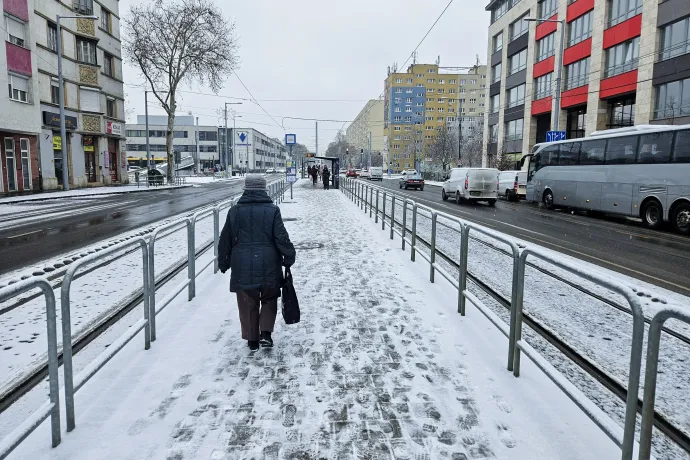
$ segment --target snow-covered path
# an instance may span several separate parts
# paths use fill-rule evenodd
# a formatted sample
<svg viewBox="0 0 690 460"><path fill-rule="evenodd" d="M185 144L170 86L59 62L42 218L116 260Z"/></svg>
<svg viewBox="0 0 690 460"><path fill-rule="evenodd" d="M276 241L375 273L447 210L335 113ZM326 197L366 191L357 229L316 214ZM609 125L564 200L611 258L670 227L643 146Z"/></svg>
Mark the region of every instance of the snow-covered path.
<svg viewBox="0 0 690 460"><path fill-rule="evenodd" d="M251 354L240 337L235 298L228 291L228 275L208 275L197 281L197 296L191 303L180 297L157 317L158 339L147 352L142 349L141 340L135 339L76 395L77 426L55 450L50 448L47 422L9 458L91 459L95 458L208 459L368 458L377 459L549 459L616 458L621 454L611 441L527 359L518 380L505 370L507 339L479 313L468 308L468 317L456 315L457 292L443 281L428 283L428 266L415 263L381 232L339 191L312 190L305 182L295 188L295 199L281 205L286 226L299 252L293 272L302 308L302 323L286 327L279 317L275 337L276 347Z"/></svg>

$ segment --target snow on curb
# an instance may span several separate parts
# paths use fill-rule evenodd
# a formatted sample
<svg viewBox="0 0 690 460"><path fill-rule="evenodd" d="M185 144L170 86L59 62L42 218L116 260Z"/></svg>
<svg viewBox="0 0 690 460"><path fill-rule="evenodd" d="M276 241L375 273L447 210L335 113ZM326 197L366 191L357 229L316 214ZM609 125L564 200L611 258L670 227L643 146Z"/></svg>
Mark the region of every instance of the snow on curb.
<svg viewBox="0 0 690 460"><path fill-rule="evenodd" d="M68 198L93 197L93 196L116 195L169 190L192 187L192 184L185 184L185 185L146 187L140 187L122 190L118 190L119 186L105 187L98 187L90 189L80 189L73 191L76 193L66 192L51 192L28 196L20 196L4 198L0 199L0 204L9 204L52 200ZM112 191L101 191L97 189L112 189ZM130 188L135 186L126 186Z"/></svg>

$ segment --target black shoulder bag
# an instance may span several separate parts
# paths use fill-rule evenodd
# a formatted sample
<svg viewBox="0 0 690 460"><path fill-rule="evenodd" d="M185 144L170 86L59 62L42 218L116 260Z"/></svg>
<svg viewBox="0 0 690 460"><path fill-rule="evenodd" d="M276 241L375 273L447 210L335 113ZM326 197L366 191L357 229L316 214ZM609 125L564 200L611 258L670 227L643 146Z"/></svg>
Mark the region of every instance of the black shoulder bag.
<svg viewBox="0 0 690 460"><path fill-rule="evenodd" d="M282 286L282 314L286 324L292 324L299 323L300 319L300 313L299 304L295 289L294 287L292 275L290 269L286 267L285 270L285 277Z"/></svg>

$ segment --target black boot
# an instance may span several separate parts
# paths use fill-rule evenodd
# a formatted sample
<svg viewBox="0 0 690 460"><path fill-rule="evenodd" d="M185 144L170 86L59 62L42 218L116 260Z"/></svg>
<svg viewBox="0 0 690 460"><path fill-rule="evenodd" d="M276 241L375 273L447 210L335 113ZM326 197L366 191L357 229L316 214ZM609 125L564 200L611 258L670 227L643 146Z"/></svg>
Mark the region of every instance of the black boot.
<svg viewBox="0 0 690 460"><path fill-rule="evenodd" d="M249 350L254 351L259 349L259 341L248 341Z"/></svg>
<svg viewBox="0 0 690 460"><path fill-rule="evenodd" d="M264 347L273 347L273 341L271 337L271 332L261 332L260 334L260 338L259 343Z"/></svg>

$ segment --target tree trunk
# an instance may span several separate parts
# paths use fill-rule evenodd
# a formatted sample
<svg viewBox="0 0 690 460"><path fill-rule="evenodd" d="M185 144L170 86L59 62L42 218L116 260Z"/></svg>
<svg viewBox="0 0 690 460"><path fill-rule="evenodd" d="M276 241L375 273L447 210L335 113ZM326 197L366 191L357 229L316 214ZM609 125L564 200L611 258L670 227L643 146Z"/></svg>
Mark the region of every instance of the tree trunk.
<svg viewBox="0 0 690 460"><path fill-rule="evenodd" d="M168 113L168 122L166 136L166 146L168 170L167 171L167 177L168 183L172 183L175 165L174 162L174 154L173 137L175 117L175 105L174 92L170 96L170 110Z"/></svg>

